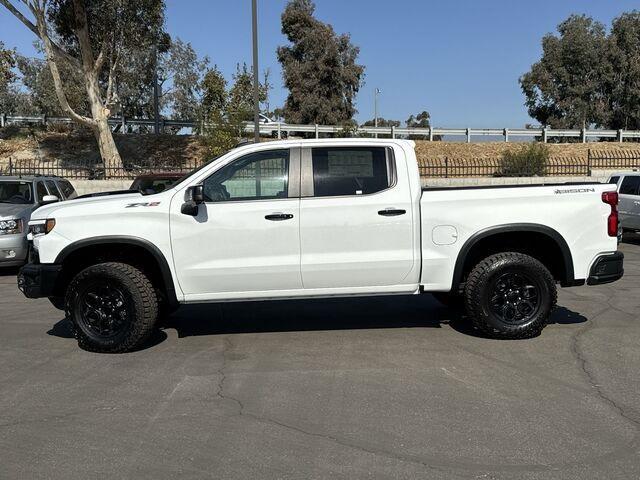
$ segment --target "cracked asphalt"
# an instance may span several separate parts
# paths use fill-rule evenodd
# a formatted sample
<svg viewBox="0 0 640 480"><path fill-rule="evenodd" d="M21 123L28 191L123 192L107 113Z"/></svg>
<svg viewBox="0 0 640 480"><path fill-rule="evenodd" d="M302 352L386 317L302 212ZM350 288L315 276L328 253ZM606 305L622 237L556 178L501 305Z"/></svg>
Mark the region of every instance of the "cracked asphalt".
<svg viewBox="0 0 640 480"><path fill-rule="evenodd" d="M640 237L630 237L620 246L625 255L626 277L613 285L560 289L559 306L542 335L530 340L498 341L475 337L457 316L428 296L332 300L265 302L185 307L177 312L146 349L123 355L98 355L78 350L60 313L45 300L25 300L17 290L13 273L0 274L0 478L109 478L320 479L337 478L627 479L640 477Z"/></svg>

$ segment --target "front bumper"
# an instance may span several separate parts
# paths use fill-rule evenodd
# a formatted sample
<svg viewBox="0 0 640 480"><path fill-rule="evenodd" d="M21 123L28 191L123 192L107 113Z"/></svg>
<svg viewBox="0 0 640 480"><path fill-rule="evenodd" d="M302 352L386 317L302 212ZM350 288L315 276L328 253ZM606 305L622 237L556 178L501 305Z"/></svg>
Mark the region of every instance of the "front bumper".
<svg viewBox="0 0 640 480"><path fill-rule="evenodd" d="M614 252L616 253L599 256L591 267L589 276L587 280L587 285L596 285L608 283L616 281L624 275L623 262L624 256L622 252Z"/></svg>
<svg viewBox="0 0 640 480"><path fill-rule="evenodd" d="M18 287L27 298L41 298L54 296L55 285L60 275L62 266L53 264L41 264L29 263L20 269L18 276Z"/></svg>
<svg viewBox="0 0 640 480"><path fill-rule="evenodd" d="M19 234L14 234L10 235L0 235L0 267L6 266L23 265L27 259L28 245L25 235Z"/></svg>

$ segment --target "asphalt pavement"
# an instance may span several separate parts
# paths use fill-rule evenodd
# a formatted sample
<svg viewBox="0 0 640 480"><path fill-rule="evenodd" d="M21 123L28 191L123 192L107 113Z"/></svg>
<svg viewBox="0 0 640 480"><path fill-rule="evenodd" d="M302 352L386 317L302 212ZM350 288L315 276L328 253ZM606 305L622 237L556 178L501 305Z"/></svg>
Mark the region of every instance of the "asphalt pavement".
<svg viewBox="0 0 640 480"><path fill-rule="evenodd" d="M17 291L14 272L0 273L0 478L84 479L89 478L336 479L383 478L582 479L640 478L640 237L631 237L622 244L626 273L621 281L605 286L562 289L552 322L537 339L498 341L475 336L455 312L441 306L430 296L240 303L181 308L145 349L129 354L105 356L79 350L62 315L45 300L27 300Z"/></svg>

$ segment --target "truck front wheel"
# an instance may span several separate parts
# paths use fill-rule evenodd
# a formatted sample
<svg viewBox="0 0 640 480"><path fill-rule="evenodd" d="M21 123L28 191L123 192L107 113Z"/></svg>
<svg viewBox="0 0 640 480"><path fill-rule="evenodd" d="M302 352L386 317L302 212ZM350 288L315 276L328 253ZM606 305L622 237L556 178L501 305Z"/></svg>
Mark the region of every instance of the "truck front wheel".
<svg viewBox="0 0 640 480"><path fill-rule="evenodd" d="M65 312L72 325L72 329L80 347L89 351L111 353L127 352L135 349L145 342L153 332L158 314L158 303L157 296L152 284L145 274L133 266L117 262L109 262L91 266L83 270L74 277L68 286L65 298Z"/></svg>
<svg viewBox="0 0 640 480"><path fill-rule="evenodd" d="M492 337L509 339L528 338L538 335L544 327L556 302L557 293L554 279L548 269L536 259L521 253L507 252L489 256L476 265L470 273L465 286L464 297L466 310L475 328Z"/></svg>

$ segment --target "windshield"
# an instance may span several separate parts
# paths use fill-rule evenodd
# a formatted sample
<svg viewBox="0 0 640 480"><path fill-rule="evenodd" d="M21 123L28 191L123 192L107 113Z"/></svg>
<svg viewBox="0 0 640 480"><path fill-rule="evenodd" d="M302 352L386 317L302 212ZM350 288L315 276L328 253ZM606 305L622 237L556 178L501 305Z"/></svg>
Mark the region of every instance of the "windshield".
<svg viewBox="0 0 640 480"><path fill-rule="evenodd" d="M13 182L9 181L0 181L0 203L25 204L32 204L33 200L32 187L30 183L17 181Z"/></svg>

